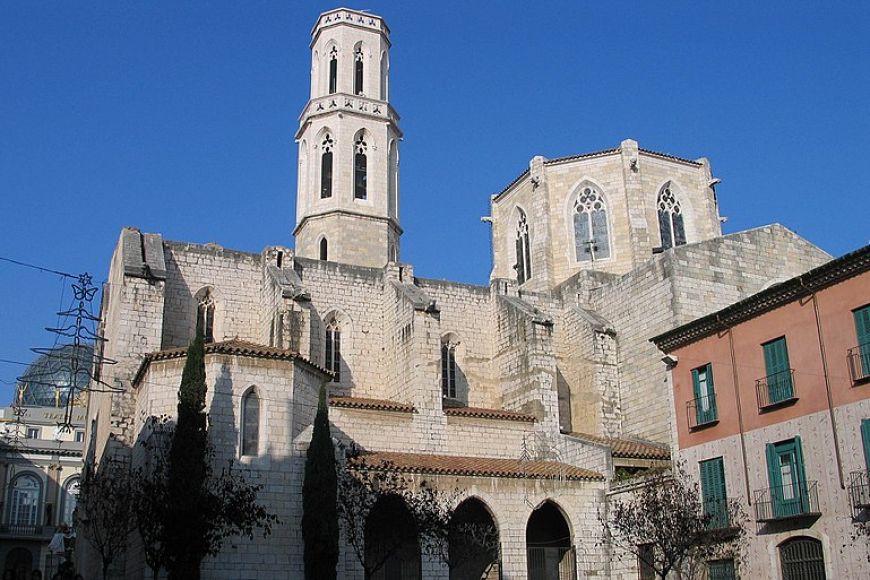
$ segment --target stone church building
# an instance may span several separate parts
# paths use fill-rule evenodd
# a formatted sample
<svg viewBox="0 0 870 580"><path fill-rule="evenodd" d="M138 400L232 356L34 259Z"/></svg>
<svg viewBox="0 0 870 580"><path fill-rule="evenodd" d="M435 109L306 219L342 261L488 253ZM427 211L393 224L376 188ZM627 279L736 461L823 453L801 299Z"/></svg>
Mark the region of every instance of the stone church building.
<svg viewBox="0 0 870 580"><path fill-rule="evenodd" d="M165 240L161 235L124 227L112 257L101 308L106 357L118 361L101 372L121 393L95 393L88 408L88 457L95 461L136 448L150 415L174 415L185 351L199 319L205 328L210 432L220 461L233 458L251 481L265 485L260 497L282 520L269 537L227 542L221 555L204 563L204 578L302 578L301 495L304 462L320 385L328 381L333 438L364 450L366 460L390 459L398 469L444 488L463 490L464 508L492 521L499 533L500 557L474 578L637 578L637 562L617 559L602 541L598 516L627 474L669 461L672 406L666 370L650 338L830 260L824 252L778 224L723 236L711 163L647 150L631 139L605 150L552 159L538 156L490 202L493 261L489 286L427 279L401 258L399 147L403 137L390 97L390 31L382 17L340 8L320 15L311 34L311 95L300 116L295 247L274 245L255 255L214 245ZM412 551L380 572L383 578L449 578L441 562ZM117 577L142 578L149 574L133 541ZM339 578L362 578L362 570L349 547L342 544Z"/></svg>

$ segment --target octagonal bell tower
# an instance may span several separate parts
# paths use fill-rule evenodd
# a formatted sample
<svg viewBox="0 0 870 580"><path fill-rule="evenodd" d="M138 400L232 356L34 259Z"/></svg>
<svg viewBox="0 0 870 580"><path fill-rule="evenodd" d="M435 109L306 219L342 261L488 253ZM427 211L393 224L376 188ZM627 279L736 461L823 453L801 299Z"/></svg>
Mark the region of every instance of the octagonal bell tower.
<svg viewBox="0 0 870 580"><path fill-rule="evenodd" d="M398 125L399 117L389 103L389 29L381 17L349 9L336 9L320 15L312 31L310 99L300 117L300 127L296 135L298 148L297 224L294 232L297 256L381 268L389 261L398 261L401 230L398 217L398 145L402 135Z"/></svg>

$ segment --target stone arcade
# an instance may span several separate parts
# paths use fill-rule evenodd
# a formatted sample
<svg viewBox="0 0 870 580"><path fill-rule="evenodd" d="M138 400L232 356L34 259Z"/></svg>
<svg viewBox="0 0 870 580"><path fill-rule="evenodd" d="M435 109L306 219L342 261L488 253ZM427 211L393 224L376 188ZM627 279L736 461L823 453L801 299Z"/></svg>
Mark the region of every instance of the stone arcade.
<svg viewBox="0 0 870 580"><path fill-rule="evenodd" d="M270 537L229 542L220 556L204 562L204 578L302 578L301 491L304 461L320 383L329 379L333 437L395 462L398 468L467 495L467 509L490 516L499 531L501 557L485 577L520 578L636 578L636 563L615 561L600 541L599 510L618 487L613 477L668 460L671 434L667 374L649 338L825 262L830 256L778 224L722 236L710 163L648 151L628 139L615 148L557 159L533 158L528 169L491 200L493 263L489 287L420 278L400 257L399 116L389 102L389 30L381 17L341 8L320 15L313 30L310 99L300 118L295 249L274 245L255 255L217 246L164 240L159 234L124 228L114 252L101 306L107 357L119 361L101 372L124 392L118 395L95 394L89 405L89 457L96 461L134 446L149 415L174 414L185 350L200 317L212 342L207 346L208 409L219 462L233 457L253 481L265 485L261 497L282 520ZM402 567L423 578L448 578L447 568L416 553ZM134 542L116 577L142 578L148 573ZM346 545L339 563L339 578L363 578L361 570Z"/></svg>

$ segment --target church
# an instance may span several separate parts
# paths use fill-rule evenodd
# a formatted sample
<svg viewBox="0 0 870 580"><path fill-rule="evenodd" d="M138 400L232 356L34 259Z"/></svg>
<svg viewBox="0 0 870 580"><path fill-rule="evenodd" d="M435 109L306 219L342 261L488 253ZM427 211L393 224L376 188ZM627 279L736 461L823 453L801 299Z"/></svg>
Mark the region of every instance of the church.
<svg viewBox="0 0 870 580"><path fill-rule="evenodd" d="M661 354L648 339L827 262L831 256L778 223L723 236L716 194L717 180L707 159L687 159L643 148L629 138L608 149L553 159L537 156L489 202L492 252L490 283L484 286L429 279L401 258L399 149L403 138L399 116L390 101L390 30L382 17L346 8L321 13L312 31L310 97L300 116L295 245L271 245L256 255L210 244L165 240L160 234L124 227L112 255L100 313L106 358L118 361L100 372L118 393L94 393L89 402L86 439L91 462L132 451L152 415L174 415L186 350L199 320L206 333L207 410L218 463L232 458L250 481L264 485L260 498L281 520L269 537L228 541L220 555L203 563L204 579L302 579L301 494L304 466L320 385L327 381L333 439L361 449L369 460L389 459L400 471L463 493L462 507L489 519L498 532L499 557L474 577L496 579L638 578L637 562L617 558L603 541L598 516L639 470L669 464L672 439L672 391ZM446 566L416 549L381 571L382 578L451 578ZM151 574L132 543L117 577L140 579ZM363 579L363 570L344 542L337 576Z"/></svg>

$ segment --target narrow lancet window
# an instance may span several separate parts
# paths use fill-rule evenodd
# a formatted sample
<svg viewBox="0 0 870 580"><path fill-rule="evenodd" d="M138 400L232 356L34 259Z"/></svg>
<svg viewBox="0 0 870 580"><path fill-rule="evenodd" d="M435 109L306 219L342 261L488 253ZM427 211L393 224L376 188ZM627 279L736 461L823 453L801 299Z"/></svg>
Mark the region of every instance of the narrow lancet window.
<svg viewBox="0 0 870 580"><path fill-rule="evenodd" d="M321 239L319 246L319 259L322 261L328 261L328 242L326 237Z"/></svg>
<svg viewBox="0 0 870 580"><path fill-rule="evenodd" d="M441 348L441 365L442 387L442 397L449 398L455 399L457 397L456 376L455 345L448 342L443 342Z"/></svg>
<svg viewBox="0 0 870 580"><path fill-rule="evenodd" d="M258 456L259 446L260 408L260 400L255 389L251 388L244 396L242 402L241 443L241 456Z"/></svg>
<svg viewBox="0 0 870 580"><path fill-rule="evenodd" d="M324 138L321 145L321 199L330 198L332 194L333 153L333 147L334 143L331 135L327 133Z"/></svg>
<svg viewBox="0 0 870 580"><path fill-rule="evenodd" d="M354 199L365 200L367 197L367 144L364 139L364 134L360 133L354 145Z"/></svg>
<svg viewBox="0 0 870 580"><path fill-rule="evenodd" d="M530 252L529 229L525 213L518 208L518 214L516 236L516 263L517 279L519 284L522 284L531 278L531 257Z"/></svg>
<svg viewBox="0 0 870 580"><path fill-rule="evenodd" d="M340 382L340 360L341 356L340 351L340 346L341 336L340 328L337 322L334 320L328 324L326 329L325 352L326 369L333 373L333 382Z"/></svg>
<svg viewBox="0 0 870 580"><path fill-rule="evenodd" d="M334 45L330 50L329 57L329 94L334 94L337 90L337 74L338 66L337 57L338 53L337 49Z"/></svg>
<svg viewBox="0 0 870 580"><path fill-rule="evenodd" d="M210 290L206 289L198 303L197 318L197 328L202 334L205 342L214 342L214 327L215 303L211 294Z"/></svg>
<svg viewBox="0 0 870 580"><path fill-rule="evenodd" d="M363 95L364 61L364 55L361 47L357 47L354 53L354 64L355 68L354 83L354 94L359 95Z"/></svg>
<svg viewBox="0 0 870 580"><path fill-rule="evenodd" d="M600 192L594 186L583 186L574 204L574 218L575 252L576 258L579 262L605 259L611 257L606 204Z"/></svg>
<svg viewBox="0 0 870 580"><path fill-rule="evenodd" d="M686 240L684 222L680 204L673 192L672 192L670 183L667 183L660 192L657 201L658 218L661 236L661 245L662 249L666 249L685 244Z"/></svg>

